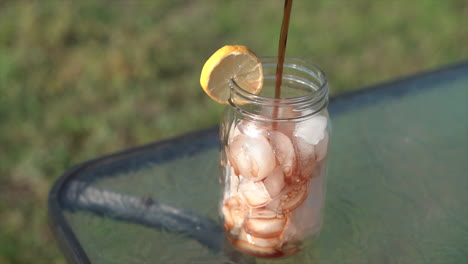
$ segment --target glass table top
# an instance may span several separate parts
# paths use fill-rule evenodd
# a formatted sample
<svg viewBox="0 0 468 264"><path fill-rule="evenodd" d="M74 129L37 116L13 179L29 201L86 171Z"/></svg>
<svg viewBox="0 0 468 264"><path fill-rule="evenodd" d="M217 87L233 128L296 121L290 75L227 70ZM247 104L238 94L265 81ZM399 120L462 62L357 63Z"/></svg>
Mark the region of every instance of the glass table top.
<svg viewBox="0 0 468 264"><path fill-rule="evenodd" d="M292 257L277 259L258 259L239 253L225 242L217 212L219 196L217 128L192 133L181 137L127 150L80 164L70 169L57 180L49 195L49 212L50 224L58 243L70 263L462 263L468 259L468 99L468 62L440 70L369 88L358 92L333 98L329 106L333 127L329 164L324 224L320 236L314 244Z"/></svg>

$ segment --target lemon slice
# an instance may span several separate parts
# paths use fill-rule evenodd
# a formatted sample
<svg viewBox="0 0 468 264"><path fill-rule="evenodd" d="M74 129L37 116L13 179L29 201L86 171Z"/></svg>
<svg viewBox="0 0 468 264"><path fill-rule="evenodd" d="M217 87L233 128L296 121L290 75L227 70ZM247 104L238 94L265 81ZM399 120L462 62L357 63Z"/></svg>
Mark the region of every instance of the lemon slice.
<svg viewBox="0 0 468 264"><path fill-rule="evenodd" d="M233 78L239 86L250 93L257 94L261 91L263 84L263 71L261 61L250 49L245 46L237 45L226 45L214 53L206 62L201 72L200 83L204 91L214 100L222 104L227 104L230 96L229 84Z"/></svg>

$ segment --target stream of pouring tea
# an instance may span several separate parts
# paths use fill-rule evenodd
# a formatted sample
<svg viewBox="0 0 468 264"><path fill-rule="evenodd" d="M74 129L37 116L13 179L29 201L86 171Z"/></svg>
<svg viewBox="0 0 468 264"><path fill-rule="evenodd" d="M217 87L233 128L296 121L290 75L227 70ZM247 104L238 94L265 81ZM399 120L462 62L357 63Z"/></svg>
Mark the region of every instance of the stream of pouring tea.
<svg viewBox="0 0 468 264"><path fill-rule="evenodd" d="M282 81L283 67L286 47L288 31L292 5L293 0L285 0L284 9L283 19L281 29L279 44L278 55L278 59L276 73L275 97L276 98L281 98L281 89Z"/></svg>

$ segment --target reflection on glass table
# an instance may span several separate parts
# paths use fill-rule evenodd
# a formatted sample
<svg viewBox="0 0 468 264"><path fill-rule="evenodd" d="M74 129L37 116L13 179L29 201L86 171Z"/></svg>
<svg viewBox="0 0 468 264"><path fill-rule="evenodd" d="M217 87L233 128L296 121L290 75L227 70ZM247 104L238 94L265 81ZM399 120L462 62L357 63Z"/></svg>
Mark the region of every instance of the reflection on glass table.
<svg viewBox="0 0 468 264"><path fill-rule="evenodd" d="M196 132L180 137L124 151L80 164L70 169L56 181L49 195L49 210L50 224L59 245L70 263L462 263L468 260L468 196L466 192L468 186L468 63L461 63L447 68L368 88L354 93L333 98L330 107L333 129L327 187L327 197L323 230L318 240L307 250L292 257L277 259L259 259L239 253L225 242L218 216L219 187L218 144L217 128Z"/></svg>

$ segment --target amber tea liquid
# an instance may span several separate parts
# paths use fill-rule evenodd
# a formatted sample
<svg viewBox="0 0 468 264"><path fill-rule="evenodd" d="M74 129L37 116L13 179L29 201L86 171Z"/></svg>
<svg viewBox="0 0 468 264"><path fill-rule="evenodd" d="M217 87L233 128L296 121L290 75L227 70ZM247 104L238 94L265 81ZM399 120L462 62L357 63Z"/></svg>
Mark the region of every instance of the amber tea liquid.
<svg viewBox="0 0 468 264"><path fill-rule="evenodd" d="M283 67L285 55L287 40L289 25L290 18L293 0L285 0L283 18L282 22L279 42L278 55L278 59L276 73L275 94L275 98L281 98L281 87L282 83ZM273 108L273 117L278 117L278 108ZM274 128L278 127L274 123Z"/></svg>
<svg viewBox="0 0 468 264"><path fill-rule="evenodd" d="M293 0L285 0L284 9L283 19L281 28L279 44L278 53L278 59L276 75L275 98L281 98L281 89L282 81L283 67L286 48L289 24Z"/></svg>

